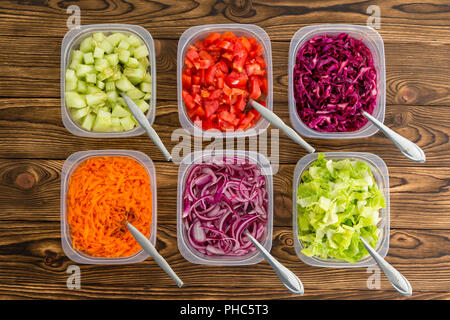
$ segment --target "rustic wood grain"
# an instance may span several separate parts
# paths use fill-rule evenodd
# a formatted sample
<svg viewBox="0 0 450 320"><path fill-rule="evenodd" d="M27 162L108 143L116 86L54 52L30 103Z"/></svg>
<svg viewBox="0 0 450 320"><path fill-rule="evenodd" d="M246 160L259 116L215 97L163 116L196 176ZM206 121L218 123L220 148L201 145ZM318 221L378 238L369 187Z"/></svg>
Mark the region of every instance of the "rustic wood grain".
<svg viewBox="0 0 450 320"><path fill-rule="evenodd" d="M272 38L287 41L301 27L313 24L336 23L344 23L365 24L369 16L366 12L369 6L375 4L380 7L382 28L381 33L385 41L400 42L448 42L450 31L448 20L450 6L446 0L428 0L417 3L398 0L386 2L338 0L328 1L293 1L273 2L269 0L261 1L251 1L250 9L246 1L225 0L221 1L144 1L83 0L75 3L81 8L81 24L108 23L120 23L139 24L146 28L158 38L177 39L188 28L196 25L216 23L247 23L256 24L264 28ZM7 35L41 36L62 37L66 31L66 9L72 2L63 3L55 0L45 2L3 1L0 7L0 19L5 22L0 26L0 33Z"/></svg>
<svg viewBox="0 0 450 320"><path fill-rule="evenodd" d="M195 265L188 262L179 253L176 242L176 226L165 224L158 226L158 236L157 249L168 261L186 284L179 292L174 292L172 282L150 258L143 263L121 266L105 266L81 265L81 283L82 291L87 297L100 295L122 297L134 294L141 298L159 296L161 288L167 288L166 294L172 298L183 298L188 293L194 291L198 298L213 298L237 294L240 299L263 298L281 298L291 296L281 291L279 281L266 261L252 266L226 267ZM71 292L64 292L67 278L66 268L73 263L64 254L60 245L59 222L20 222L11 221L1 225L0 232L8 231L9 237L0 237L0 283L29 293L36 294L45 282L47 291L55 297L66 297ZM408 278L416 292L448 292L450 288L450 249L448 233L442 230L392 230L390 251L386 259ZM375 291L368 291L366 282L369 276L366 268L352 269L339 269L311 267L301 262L296 255L293 246L291 228L275 227L272 254L281 262L300 276L307 290L321 290L325 287L329 290L361 290L363 295L369 296ZM381 283L381 290L391 291L392 297L399 298L383 275ZM254 288L266 288L265 293L256 293ZM217 288L227 293L217 295ZM133 282L133 289L128 285Z"/></svg>
<svg viewBox="0 0 450 320"><path fill-rule="evenodd" d="M34 160L19 159L15 160L0 160L0 221L6 222L11 219L22 221L58 221L60 213L60 172L64 161L58 160ZM391 226L395 228L424 229L450 229L450 191L448 173L444 172L440 168L430 167L423 168L419 167L391 167L389 169L390 176ZM158 194L158 224L176 224L176 209L178 169L175 165L157 161L156 165ZM281 165L279 172L274 177L274 226L292 226L292 184L294 165Z"/></svg>
<svg viewBox="0 0 450 320"><path fill-rule="evenodd" d="M66 7L75 4L81 7L81 24L106 23L126 23L142 25L151 33L155 41L157 68L157 105L155 127L170 151L179 141L171 140L172 131L180 127L176 99L176 56L179 36L191 26L214 23L251 23L263 27L271 38L274 72L274 109L283 120L290 124L287 100L289 40L298 29L311 24L340 23L366 24L368 5L379 5L381 12L381 29L386 55L386 124L422 147L427 155L426 164L415 164L409 161L380 133L366 139L334 141L307 139L319 151L359 151L375 153L385 161L389 170L391 210L390 248L387 259L409 279L414 289L413 299L450 299L450 186L450 107L450 83L448 76L450 72L450 4L444 0L424 0L419 3L402 0L384 1L267 1L232 0L214 1L148 1L144 0L24 1L0 1L0 181L0 299L84 299L107 298L156 299L406 299L394 291L382 274L381 290L368 290L366 282L369 276L366 269L337 269L312 267L300 262L293 247L292 220L292 182L295 163L307 153L280 133L279 147L280 168L274 178L274 199L275 209L272 254L301 278L305 286L304 297L294 297L284 289L268 264L264 261L254 266L228 267L193 265L182 257L177 247L176 218L177 165L168 164L146 136L124 139L90 139L73 136L64 127L61 120L59 90L60 45L66 30ZM82 265L81 290L68 290L66 268L73 263L62 252L60 233L60 173L64 159L74 152L94 149L132 149L144 152L155 161L158 190L158 209L157 248L185 282L185 287L178 289L150 258L139 264L119 266Z"/></svg>

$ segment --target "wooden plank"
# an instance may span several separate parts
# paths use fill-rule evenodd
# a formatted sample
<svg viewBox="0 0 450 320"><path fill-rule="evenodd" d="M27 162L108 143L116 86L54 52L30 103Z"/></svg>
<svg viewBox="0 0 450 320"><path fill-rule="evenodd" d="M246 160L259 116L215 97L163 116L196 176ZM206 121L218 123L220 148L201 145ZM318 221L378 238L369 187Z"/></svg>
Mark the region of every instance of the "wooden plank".
<svg viewBox="0 0 450 320"><path fill-rule="evenodd" d="M60 174L63 162L59 160L0 160L0 221L6 222L11 219L25 221L59 221L60 209ZM450 218L450 191L447 174L440 168L429 167L421 168L389 167L390 176L391 228L450 229L448 222ZM158 225L176 224L176 217L177 179L178 171L175 166L164 162L156 162L158 197ZM292 226L292 184L294 165L282 165L278 174L274 176L274 226Z"/></svg>
<svg viewBox="0 0 450 320"><path fill-rule="evenodd" d="M105 139L83 138L72 135L63 126L60 113L60 99L13 99L0 99L0 158L45 158L64 159L76 151L112 148L121 149L125 148L134 149L147 153L153 160L163 160L162 154L145 135L139 137L119 139ZM449 136L450 132L450 108L445 107L413 106L389 105L386 111L385 124L416 143L425 150L427 162L419 167L427 166L446 165L450 162ZM306 139L319 151L362 151L375 153L384 159L388 166L408 166L415 165L401 154L390 141L380 133L366 139L330 140ZM183 140L172 135L175 130L181 127L178 121L178 111L176 102L160 101L157 103L156 118L154 127L170 151L176 145ZM279 163L295 163L307 153L304 149L296 145L282 133L279 133ZM277 113L286 123L290 124L287 105L276 104ZM269 140L266 154L271 155L271 143ZM204 148L213 141L203 141ZM271 130L267 134L270 141ZM186 135L187 141L193 141ZM248 149L249 141L248 137L246 143Z"/></svg>
<svg viewBox="0 0 450 320"><path fill-rule="evenodd" d="M398 43L385 45L386 55L386 86L387 104L416 105L444 105L450 103L450 81L444 76L450 72L450 44ZM20 37L0 36L0 65L3 71L0 77L0 96L7 97L60 97L60 49L61 41L55 39L51 41L43 37ZM161 40L155 39L157 69L157 98L164 100L176 100L176 91L177 83L176 78L177 40ZM287 106L288 66L289 42L272 41L274 94L274 101ZM9 57L10 52L15 52L14 60ZM48 43L44 48L41 43Z"/></svg>
<svg viewBox="0 0 450 320"><path fill-rule="evenodd" d="M197 265L191 264L182 257L176 245L176 226L165 224L159 226L157 248L187 285L177 292L172 282L151 259L137 264L118 266L81 265L81 291L71 291L66 289L67 267L73 264L64 254L61 248L58 223L11 221L0 224L0 260L2 267L0 271L0 295L34 296L45 288L46 293L43 297L53 298L96 297L107 297L124 298L133 294L137 298L188 298L188 294L200 299L233 298L246 299L256 298L269 299L293 298L280 284L279 279L265 260L257 265L228 267ZM438 230L392 230L390 251L386 259L408 278L414 289L415 294L423 292L448 292L450 288L449 238L448 231ZM275 227L272 254L287 267L300 276L305 287L305 298L314 298L317 290L333 295L333 290L357 290L362 294L358 296L352 294L353 298L381 297L384 293L391 298L399 298L385 277L381 275L380 292L368 290L367 282L371 273L366 268L346 269L321 268L309 266L301 262L294 252L291 229L283 227ZM255 290L255 288L265 288L265 290Z"/></svg>
<svg viewBox="0 0 450 320"><path fill-rule="evenodd" d="M444 0L428 0L417 3L398 0L386 2L356 2L348 0L342 1L313 2L304 0L276 2L268 1L181 1L154 1L150 2L142 0L130 2L124 1L105 2L98 0L96 1L82 1L75 3L81 8L81 24L114 23L138 24L146 28L157 38L177 39L189 27L198 25L216 23L245 23L256 24L264 28L273 39L288 41L299 28L312 24L333 23L348 23L365 25L369 16L366 9L374 3L380 7L381 19L381 27L380 32L386 42L449 42L449 4ZM0 19L5 22L0 26L0 34L11 35L62 37L66 31L66 21L69 16L66 12L66 8L74 3L61 4L57 1L37 2L22 2L8 1L0 5Z"/></svg>

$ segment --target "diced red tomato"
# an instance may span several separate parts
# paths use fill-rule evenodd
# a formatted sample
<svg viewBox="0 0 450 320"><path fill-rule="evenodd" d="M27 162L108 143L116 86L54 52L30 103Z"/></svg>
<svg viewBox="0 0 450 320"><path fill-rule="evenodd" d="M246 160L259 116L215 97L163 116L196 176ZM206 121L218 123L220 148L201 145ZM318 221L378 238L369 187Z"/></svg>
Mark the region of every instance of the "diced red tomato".
<svg viewBox="0 0 450 320"><path fill-rule="evenodd" d="M186 107L186 112L194 124L205 130L214 129L225 131L246 130L254 126L260 115L256 110L245 110L249 98L257 100L261 99L260 103L265 105L264 99L268 92L266 72L266 64L263 58L263 48L255 38L238 37L232 32L228 31L221 34L214 32L210 33L206 39L189 46L185 57L182 78L182 97Z"/></svg>
<svg viewBox="0 0 450 320"><path fill-rule="evenodd" d="M257 100L261 95L261 91L259 83L259 79L255 76L251 76L250 79L250 98L254 100Z"/></svg>
<svg viewBox="0 0 450 320"><path fill-rule="evenodd" d="M216 32L213 32L208 35L208 37L204 40L204 44L207 45L209 45L215 42L221 38L221 36L220 34Z"/></svg>

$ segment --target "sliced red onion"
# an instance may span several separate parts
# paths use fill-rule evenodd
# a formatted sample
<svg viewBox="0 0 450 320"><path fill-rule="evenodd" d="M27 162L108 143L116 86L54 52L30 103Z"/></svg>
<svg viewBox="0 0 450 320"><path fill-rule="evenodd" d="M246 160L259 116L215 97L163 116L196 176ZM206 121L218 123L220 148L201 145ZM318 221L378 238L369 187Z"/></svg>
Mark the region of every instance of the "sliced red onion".
<svg viewBox="0 0 450 320"><path fill-rule="evenodd" d="M251 163L247 160L235 158L224 158L220 161L215 159L208 163L196 164L189 171L183 196L183 225L188 237L188 242L192 248L203 254L221 256L225 255L236 256L246 255L256 249L244 233L246 229L259 241L264 238L268 216L268 196L266 188L266 180L257 164Z"/></svg>

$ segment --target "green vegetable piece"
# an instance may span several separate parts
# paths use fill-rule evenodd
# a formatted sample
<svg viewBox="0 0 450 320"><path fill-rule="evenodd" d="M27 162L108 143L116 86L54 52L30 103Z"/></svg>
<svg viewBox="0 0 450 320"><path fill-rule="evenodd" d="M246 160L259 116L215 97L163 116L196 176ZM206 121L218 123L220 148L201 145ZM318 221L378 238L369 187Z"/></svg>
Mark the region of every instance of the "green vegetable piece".
<svg viewBox="0 0 450 320"><path fill-rule="evenodd" d="M151 91L151 83L143 82L141 84L140 82L140 87L141 91L145 92L146 93L150 93Z"/></svg>
<svg viewBox="0 0 450 320"><path fill-rule="evenodd" d="M102 59L104 56L104 51L105 53L104 49L101 48L96 46L94 50L93 57L98 59Z"/></svg>
<svg viewBox="0 0 450 320"><path fill-rule="evenodd" d="M103 49L107 54L111 53L113 51L114 47L108 40L108 38L105 38L99 45L99 47Z"/></svg>
<svg viewBox="0 0 450 320"><path fill-rule="evenodd" d="M126 109L120 105L117 105L113 107L112 112L112 116L117 117L126 117L131 116L131 113Z"/></svg>
<svg viewBox="0 0 450 320"><path fill-rule="evenodd" d="M120 50L118 50L119 57L119 61L123 64L125 64L127 63L129 58L130 58L130 51L122 49Z"/></svg>
<svg viewBox="0 0 450 320"><path fill-rule="evenodd" d="M97 87L102 90L105 88L105 83L102 81L97 80Z"/></svg>
<svg viewBox="0 0 450 320"><path fill-rule="evenodd" d="M135 47L139 47L142 43L141 39L138 37L134 35L130 35L128 38L128 42L129 42L131 46Z"/></svg>
<svg viewBox="0 0 450 320"><path fill-rule="evenodd" d="M81 95L76 92L71 91L67 91L66 93L65 91L65 103L67 107L72 108L82 108L86 107L86 102L84 96Z"/></svg>
<svg viewBox="0 0 450 320"><path fill-rule="evenodd" d="M97 92L99 93L87 94L86 97L86 101L89 106L93 106L98 105L105 103L107 99L107 95L103 92Z"/></svg>
<svg viewBox="0 0 450 320"><path fill-rule="evenodd" d="M86 74L86 82L91 83L96 83L97 79L96 74L94 73L88 73L90 74Z"/></svg>
<svg viewBox="0 0 450 320"><path fill-rule="evenodd" d="M103 110L99 110L92 129L95 131L102 132L106 132L111 130L112 121L111 120L111 113Z"/></svg>
<svg viewBox="0 0 450 320"><path fill-rule="evenodd" d="M134 88L135 88L131 82L124 76L123 77L115 82L116 87L120 90L124 92L126 92Z"/></svg>
<svg viewBox="0 0 450 320"><path fill-rule="evenodd" d="M107 100L110 102L115 103L117 102L119 97L117 91L113 90L115 91L108 91L106 94L107 96Z"/></svg>
<svg viewBox="0 0 450 320"><path fill-rule="evenodd" d="M146 45L142 45L135 49L135 50L133 54L134 56L134 58L139 59L143 58L149 55L148 49Z"/></svg>
<svg viewBox="0 0 450 320"><path fill-rule="evenodd" d="M91 131L93 124L95 120L95 115L92 113L90 113L86 115L81 124L81 127L86 130L89 131Z"/></svg>
<svg viewBox="0 0 450 320"><path fill-rule="evenodd" d="M83 94L87 93L87 86L86 82L82 80L78 80L77 83L77 89L76 89L78 93L83 93Z"/></svg>
<svg viewBox="0 0 450 320"><path fill-rule="evenodd" d="M126 49L125 50L129 48L130 47L130 43L126 40L128 39L125 39L125 38L121 40L118 46L118 48L122 49Z"/></svg>
<svg viewBox="0 0 450 320"><path fill-rule="evenodd" d="M118 54L117 53L113 53L105 56L106 60L110 63L108 64L113 67L114 66L118 64L119 62Z"/></svg>
<svg viewBox="0 0 450 320"><path fill-rule="evenodd" d="M122 39L127 37L124 34L120 33L113 33L106 38L111 45L115 47L115 45L116 47L121 40Z"/></svg>
<svg viewBox="0 0 450 320"><path fill-rule="evenodd" d="M115 85L114 81L107 81L105 85L105 89L107 92L111 91L115 91L116 88Z"/></svg>
<svg viewBox="0 0 450 320"><path fill-rule="evenodd" d="M137 68L138 69L129 68L125 68L124 72L123 73L130 81L133 85L134 85L138 84L144 80L145 73L145 69Z"/></svg>
<svg viewBox="0 0 450 320"><path fill-rule="evenodd" d="M139 101L135 102L136 104L143 113L145 113L148 109L149 111L149 107L150 107L148 103L144 100L137 100Z"/></svg>
<svg viewBox="0 0 450 320"><path fill-rule="evenodd" d="M138 60L132 57L130 57L127 62L126 65L126 67L133 68L139 68L140 64Z"/></svg>
<svg viewBox="0 0 450 320"><path fill-rule="evenodd" d="M87 52L89 53L85 53L83 56L84 63L87 65L93 64L94 62L94 58L92 52Z"/></svg>
<svg viewBox="0 0 450 320"><path fill-rule="evenodd" d="M93 38L90 36L86 38L80 43L80 50L85 53L92 51L93 47L94 47Z"/></svg>
<svg viewBox="0 0 450 320"><path fill-rule="evenodd" d="M80 78L85 76L86 74L94 72L95 70L92 65L78 64L75 70L76 72L76 76Z"/></svg>
<svg viewBox="0 0 450 320"><path fill-rule="evenodd" d="M134 128L135 127L135 123L131 117L132 116L128 116L126 117L120 118L120 120L121 124L125 131L128 131Z"/></svg>
<svg viewBox="0 0 450 320"><path fill-rule="evenodd" d="M90 109L89 107L85 107L85 108L76 109L72 109L71 111L72 117L76 122L85 116L90 113Z"/></svg>
<svg viewBox="0 0 450 320"><path fill-rule="evenodd" d="M68 69L66 70L65 79L65 89L68 91L72 91L76 89L77 87L77 83L78 79L77 79L75 71L70 69Z"/></svg>
<svg viewBox="0 0 450 320"><path fill-rule="evenodd" d="M135 87L131 89L126 91L126 94L133 100L137 100L143 98L143 97L145 94L141 91Z"/></svg>
<svg viewBox="0 0 450 320"><path fill-rule="evenodd" d="M100 72L104 71L105 69L109 67L109 61L104 58L100 59L95 59L95 70L96 70Z"/></svg>
<svg viewBox="0 0 450 320"><path fill-rule="evenodd" d="M105 37L103 33L104 32L97 32L93 33L93 36L92 36L95 41L100 43L101 42L105 39Z"/></svg>

